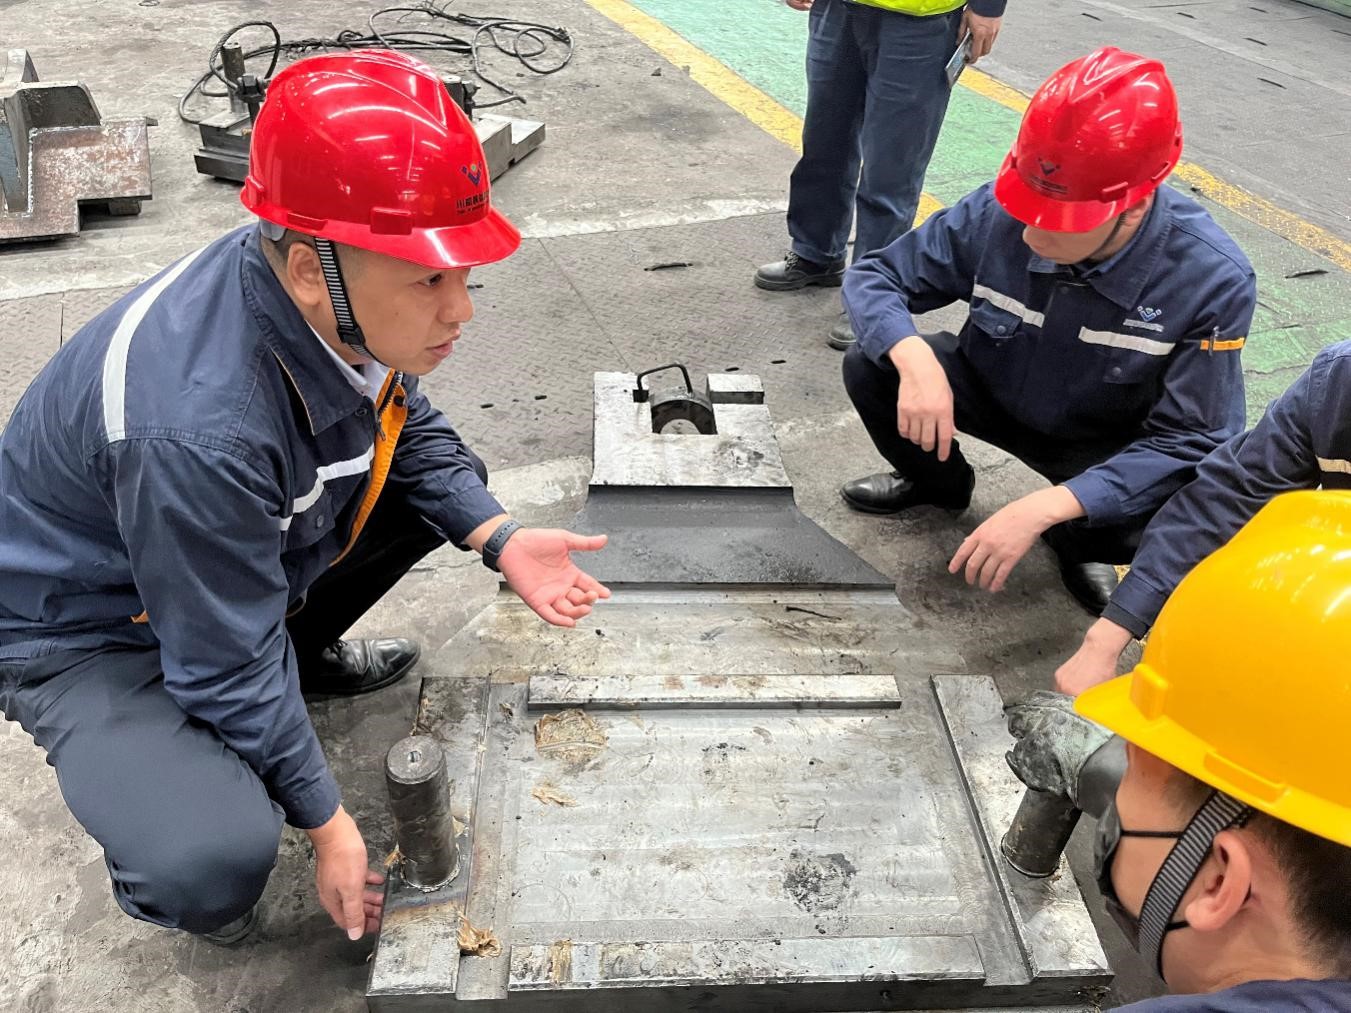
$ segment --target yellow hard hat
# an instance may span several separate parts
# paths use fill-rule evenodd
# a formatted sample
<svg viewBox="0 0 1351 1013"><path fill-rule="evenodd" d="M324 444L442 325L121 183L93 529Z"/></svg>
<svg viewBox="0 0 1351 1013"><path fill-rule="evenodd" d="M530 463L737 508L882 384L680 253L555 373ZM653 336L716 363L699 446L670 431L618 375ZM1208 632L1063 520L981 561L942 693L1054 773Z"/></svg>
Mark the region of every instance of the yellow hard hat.
<svg viewBox="0 0 1351 1013"><path fill-rule="evenodd" d="M1141 661L1130 674L1088 690L1076 699L1076 710L1132 743L1206 783L1286 823L1351 848L1351 564L1351 492L1310 491L1281 495L1266 506L1226 545L1197 566L1168 599L1147 642Z"/></svg>

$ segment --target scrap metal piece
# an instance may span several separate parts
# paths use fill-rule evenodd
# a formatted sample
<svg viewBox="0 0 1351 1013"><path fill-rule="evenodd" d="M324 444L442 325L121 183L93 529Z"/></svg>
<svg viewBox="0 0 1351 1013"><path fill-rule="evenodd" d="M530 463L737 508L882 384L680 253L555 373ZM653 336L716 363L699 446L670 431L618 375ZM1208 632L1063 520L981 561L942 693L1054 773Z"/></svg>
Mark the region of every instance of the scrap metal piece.
<svg viewBox="0 0 1351 1013"><path fill-rule="evenodd" d="M545 126L544 122L485 114L475 119L475 127L487 161L490 179L497 179L512 166L542 145L545 139Z"/></svg>
<svg viewBox="0 0 1351 1013"><path fill-rule="evenodd" d="M8 50L0 68L0 242L48 239L75 234L79 232L81 207L98 207L112 215L138 214L143 201L152 198L148 128L153 122L144 117L102 119L88 87L78 82L40 82L26 49Z"/></svg>
<svg viewBox="0 0 1351 1013"><path fill-rule="evenodd" d="M389 751L386 758L386 777L403 880L413 886L428 891L439 889L455 877L459 867L459 859L451 817L445 756L438 742L429 736L411 736L398 741Z"/></svg>

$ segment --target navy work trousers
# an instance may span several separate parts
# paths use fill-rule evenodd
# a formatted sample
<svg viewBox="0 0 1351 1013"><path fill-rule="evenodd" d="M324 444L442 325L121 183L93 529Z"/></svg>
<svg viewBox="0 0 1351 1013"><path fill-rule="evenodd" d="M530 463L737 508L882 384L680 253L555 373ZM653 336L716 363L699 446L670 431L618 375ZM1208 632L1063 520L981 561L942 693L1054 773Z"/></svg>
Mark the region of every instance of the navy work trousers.
<svg viewBox="0 0 1351 1013"><path fill-rule="evenodd" d="M195 932L212 931L243 915L259 900L274 865L284 816L256 774L210 727L186 715L165 689L158 648L112 647L55 651L21 663L0 663L0 711L31 734L55 769L65 802L77 820L103 848L116 901L127 914L158 925ZM334 641L421 558L444 540L389 489L378 502L351 553L310 587L304 606L287 624L300 662Z"/></svg>
<svg viewBox="0 0 1351 1013"><path fill-rule="evenodd" d="M856 204L857 220L854 259L884 247L912 227L925 175L951 94L943 69L956 48L961 9L948 14L917 17L837 0L817 0L810 11L806 67L808 92L803 131L803 153L791 176L787 223L795 254L821 264L843 260Z"/></svg>
<svg viewBox="0 0 1351 1013"><path fill-rule="evenodd" d="M1058 440L1024 426L1000 406L971 369L959 347L957 337L949 332L921 335L934 352L947 377L954 398L954 425L957 430L1006 451L1052 483L1061 483L1110 458L1122 449L1122 442L1094 443L1081 440ZM964 486L969 465L955 439L948 460L939 462L936 452L926 450L899 434L897 413L900 377L894 367L875 364L855 344L846 353L842 366L845 388L877 449L896 471L920 485L947 492ZM1149 516L1122 525L1091 526L1080 520L1055 525L1042 537L1061 559L1070 563L1094 562L1123 564L1131 562Z"/></svg>

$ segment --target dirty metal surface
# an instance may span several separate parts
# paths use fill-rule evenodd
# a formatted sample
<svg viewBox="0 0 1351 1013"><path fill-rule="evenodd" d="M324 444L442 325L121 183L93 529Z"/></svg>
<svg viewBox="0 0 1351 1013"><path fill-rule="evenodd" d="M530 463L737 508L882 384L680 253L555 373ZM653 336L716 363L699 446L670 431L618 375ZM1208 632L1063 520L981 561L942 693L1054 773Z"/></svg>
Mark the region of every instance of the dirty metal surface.
<svg viewBox="0 0 1351 1013"><path fill-rule="evenodd" d="M0 194L5 205L0 213L0 242L43 239L75 234L80 229L80 206L100 203L109 214L138 214L141 202L151 197L148 121L143 117L102 120L88 88L77 82L39 82L25 50L10 50L0 77Z"/></svg>
<svg viewBox="0 0 1351 1013"><path fill-rule="evenodd" d="M585 707L591 710L661 709L674 707L743 708L798 706L808 708L843 707L865 708L901 706L895 678L888 675L851 675L835 676L809 675L742 676L706 675L693 677L615 675L598 678L584 678L558 673L531 675L528 685L528 705L533 710L568 707Z"/></svg>
<svg viewBox="0 0 1351 1013"><path fill-rule="evenodd" d="M588 625L572 630L547 627L513 593L504 591L494 604L474 618L444 651L447 671L468 674L493 673L498 680L526 681L533 675L555 672L573 678L600 678L612 675L666 677L802 675L833 676L883 675L921 679L935 672L960 673L966 669L962 658L945 644L941 631L929 628L901 606L892 591L804 591L788 588L664 591L629 587L598 607Z"/></svg>
<svg viewBox="0 0 1351 1013"><path fill-rule="evenodd" d="M635 487L792 488L774 437L769 410L763 403L718 403L724 375L709 375L707 387L720 430L714 435L653 431L652 404L635 400L633 393L638 387L635 373L607 372L596 374L594 400L594 459L592 485ZM744 391L746 377L725 376L734 393Z"/></svg>
<svg viewBox="0 0 1351 1013"><path fill-rule="evenodd" d="M472 862L452 885L470 923L491 929L502 948L423 970L416 989L404 978L392 989L379 954L371 979L372 1008L586 1011L832 1011L1082 1007L1111 977L1070 876L1023 887L994 865L996 833L1022 789L1001 758L1007 744L993 681L964 674L964 662L902 606L891 589L824 577L801 582L771 574L736 585L677 578L651 567L638 571L579 629L544 628L523 603L504 592L447 643L431 662L421 711L427 721L490 682L472 808ZM791 488L763 487L753 465L728 470L715 443L698 434L675 436L659 456L625 472L652 431L637 424L609 434L598 416L592 498L613 494L616 476L647 493L668 474L722 479L728 496L792 495ZM718 417L719 432L779 459L764 405L740 404L758 410L740 434L741 416ZM440 908L396 927L444 940L460 908ZM685 540L726 548L716 524L687 526ZM631 378L598 373L596 387L629 398ZM754 402L759 380L742 376L734 386ZM663 490L676 497L708 490L671 481ZM462 724L430 732L474 739Z"/></svg>
<svg viewBox="0 0 1351 1013"><path fill-rule="evenodd" d="M609 544L588 561L589 572L606 584L759 585L890 589L891 581L821 529L797 507L774 432L760 377L749 374L712 374L695 390L677 396L695 400L707 430L675 432L661 426L670 395L643 385L633 373L607 372L595 376L594 470L587 503L572 524L576 530L608 532Z"/></svg>
<svg viewBox="0 0 1351 1013"><path fill-rule="evenodd" d="M999 881L1023 952L1038 975L1110 973L1107 961L1066 860L1062 855L1057 872L1045 879L1021 875L1000 858L999 841L1012 820L1023 793L1022 785L1010 783L1004 755L1014 744L1004 721L1003 703L992 681L936 675L932 681L948 732L979 821L984 842Z"/></svg>

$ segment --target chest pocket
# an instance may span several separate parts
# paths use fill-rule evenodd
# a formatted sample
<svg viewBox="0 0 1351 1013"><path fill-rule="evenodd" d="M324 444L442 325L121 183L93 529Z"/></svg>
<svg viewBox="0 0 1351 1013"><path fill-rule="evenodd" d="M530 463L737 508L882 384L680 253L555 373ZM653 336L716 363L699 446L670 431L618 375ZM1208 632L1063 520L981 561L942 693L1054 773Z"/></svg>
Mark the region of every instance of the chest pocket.
<svg viewBox="0 0 1351 1013"><path fill-rule="evenodd" d="M1153 384L1162 375L1174 346L1167 342L1128 333L1098 331L1084 327L1079 330L1079 341L1098 349L1096 360L1100 365L1100 375L1103 383L1121 385Z"/></svg>
<svg viewBox="0 0 1351 1013"><path fill-rule="evenodd" d="M973 330L979 333L972 334L972 338L977 341L984 339L997 347L1020 335L1026 333L1028 324L1019 313L996 305L988 300L972 306L969 315Z"/></svg>
<svg viewBox="0 0 1351 1013"><path fill-rule="evenodd" d="M320 541L335 528L335 506L331 492L326 486L318 490L317 496L308 496L297 500L293 506L291 516L283 521L283 553L291 553Z"/></svg>

